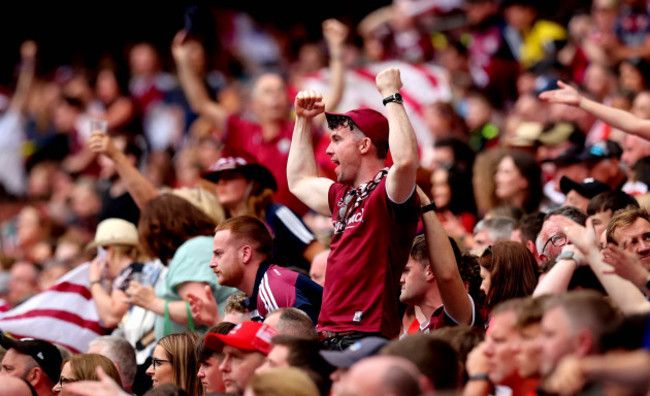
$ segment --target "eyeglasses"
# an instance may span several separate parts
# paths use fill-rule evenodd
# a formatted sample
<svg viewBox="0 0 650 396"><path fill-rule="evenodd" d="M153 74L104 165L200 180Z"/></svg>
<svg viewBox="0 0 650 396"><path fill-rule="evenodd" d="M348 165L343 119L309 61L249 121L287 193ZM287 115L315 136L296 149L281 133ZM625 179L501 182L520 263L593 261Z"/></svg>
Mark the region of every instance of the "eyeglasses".
<svg viewBox="0 0 650 396"><path fill-rule="evenodd" d="M76 382L79 380L72 378L68 378L61 376L60 375L59 381L58 381L61 388L62 386L63 388L64 384L74 383L72 382Z"/></svg>
<svg viewBox="0 0 650 396"><path fill-rule="evenodd" d="M166 360L154 358L152 360L153 369L155 370L157 366L158 366L162 363L171 363L171 361L170 360Z"/></svg>
<svg viewBox="0 0 650 396"><path fill-rule="evenodd" d="M556 247L563 247L567 242L567 238L565 234L560 233L552 236L546 241L540 254L544 252L546 248L549 243Z"/></svg>

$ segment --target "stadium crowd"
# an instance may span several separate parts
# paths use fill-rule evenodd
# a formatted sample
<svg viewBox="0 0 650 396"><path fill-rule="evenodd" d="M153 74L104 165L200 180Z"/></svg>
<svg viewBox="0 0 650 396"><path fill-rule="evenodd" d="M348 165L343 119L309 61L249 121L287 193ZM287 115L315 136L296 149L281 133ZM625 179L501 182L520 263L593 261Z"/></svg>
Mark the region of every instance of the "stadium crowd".
<svg viewBox="0 0 650 396"><path fill-rule="evenodd" d="M534 0L395 0L353 24L343 18L323 20L318 39L309 39L299 27L285 32L260 25L244 12L213 10L220 22L218 31L180 30L164 50L148 42L129 43L124 59L107 54L93 67L74 62L43 70L37 42L23 41L14 81L0 95L0 348L0 395L444 395L647 395L650 390L650 8L644 0L571 1L549 7Z"/></svg>

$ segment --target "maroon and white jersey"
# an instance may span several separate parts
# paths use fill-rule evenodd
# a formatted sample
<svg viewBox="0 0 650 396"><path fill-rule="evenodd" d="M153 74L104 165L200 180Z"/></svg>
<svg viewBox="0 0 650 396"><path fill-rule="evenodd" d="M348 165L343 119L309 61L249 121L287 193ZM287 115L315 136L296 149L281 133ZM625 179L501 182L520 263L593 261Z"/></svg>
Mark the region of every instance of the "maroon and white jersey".
<svg viewBox="0 0 650 396"><path fill-rule="evenodd" d="M336 183L331 186L328 197L335 230L331 243L331 252L328 259L322 306L319 318L318 331L345 331L378 332L389 338L398 337L401 322L398 311L399 281L403 269L407 261L412 242L415 236L419 214L419 199L415 191L405 203L397 204L389 199L386 189L386 168L370 182L355 189L348 185Z"/></svg>

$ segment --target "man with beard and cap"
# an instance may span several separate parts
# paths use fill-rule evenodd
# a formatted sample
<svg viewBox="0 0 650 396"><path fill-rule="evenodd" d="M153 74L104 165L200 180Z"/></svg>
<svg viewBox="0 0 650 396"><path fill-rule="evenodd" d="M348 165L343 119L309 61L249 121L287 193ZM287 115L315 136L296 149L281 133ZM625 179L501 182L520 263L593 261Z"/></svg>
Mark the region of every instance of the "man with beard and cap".
<svg viewBox="0 0 650 396"><path fill-rule="evenodd" d="M26 339L16 340L4 335L0 335L0 343L7 351L2 361L2 367L0 375L12 376L24 379L34 388L38 396L49 396L53 394L52 388L59 379L62 362L61 354L58 348L54 345L44 340L36 339Z"/></svg>
<svg viewBox="0 0 650 396"><path fill-rule="evenodd" d="M288 184L292 192L316 212L332 217L334 228L327 264L323 303L318 322L319 337L331 348L342 350L358 339L373 335L394 339L400 332L400 314L398 305L399 279L408 258L410 245L416 233L420 212L434 210L432 206L421 210L416 188L416 175L419 162L417 141L400 93L402 82L399 69L389 68L379 73L375 78L376 86L386 108L387 118L381 113L368 108L354 109L343 114L325 113L331 133L331 142L326 151L335 165L336 181L319 176L312 143L313 119L325 111L325 104L320 93L309 91L300 91L295 100L296 122L287 166ZM393 165L385 167L389 147Z"/></svg>

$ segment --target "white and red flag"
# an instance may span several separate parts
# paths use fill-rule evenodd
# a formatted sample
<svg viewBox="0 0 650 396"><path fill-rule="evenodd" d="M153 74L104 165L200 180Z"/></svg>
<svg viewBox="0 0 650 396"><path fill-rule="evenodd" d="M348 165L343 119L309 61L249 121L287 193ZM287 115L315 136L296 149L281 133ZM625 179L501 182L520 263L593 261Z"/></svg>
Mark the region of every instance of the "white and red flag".
<svg viewBox="0 0 650 396"><path fill-rule="evenodd" d="M9 311L0 313L0 330L16 338L37 338L60 344L68 348L74 353L85 352L90 341L99 336L107 334L107 330L102 327L92 296L88 288L88 273L89 263L85 263L70 271L59 279L55 284L48 289L36 295Z"/></svg>

